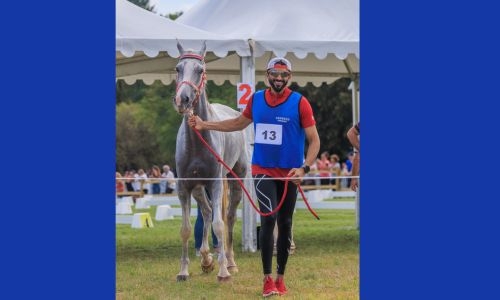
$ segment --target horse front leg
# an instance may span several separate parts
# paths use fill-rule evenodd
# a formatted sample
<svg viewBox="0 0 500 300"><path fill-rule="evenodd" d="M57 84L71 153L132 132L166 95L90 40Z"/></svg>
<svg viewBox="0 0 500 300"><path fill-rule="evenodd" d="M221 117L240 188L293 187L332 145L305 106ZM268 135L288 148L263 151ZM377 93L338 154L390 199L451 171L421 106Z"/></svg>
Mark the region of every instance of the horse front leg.
<svg viewBox="0 0 500 300"><path fill-rule="evenodd" d="M232 278L227 268L227 262L225 246L225 234L224 232L225 228L222 213L222 189L223 185L222 181L214 181L211 186L211 191L210 195L212 200L212 204L213 216L212 227L216 235L219 242L219 247L220 251L218 256L219 270L217 277L219 282L228 281Z"/></svg>
<svg viewBox="0 0 500 300"><path fill-rule="evenodd" d="M201 268L204 273L209 273L213 271L215 263L213 258L210 253L210 249L208 240L211 223L212 215L212 211L209 204L205 191L203 187L198 187L193 190L193 196L197 201L197 203L200 208L203 218L203 232L202 243L200 248L201 262Z"/></svg>
<svg viewBox="0 0 500 300"><path fill-rule="evenodd" d="M182 248L180 272L177 275L177 281L186 281L189 277L189 268L190 259L189 261L188 243L192 228L190 220L191 200L191 196L189 192L183 191L179 191L179 199L181 204L182 214L182 223L181 227L180 234L182 241Z"/></svg>

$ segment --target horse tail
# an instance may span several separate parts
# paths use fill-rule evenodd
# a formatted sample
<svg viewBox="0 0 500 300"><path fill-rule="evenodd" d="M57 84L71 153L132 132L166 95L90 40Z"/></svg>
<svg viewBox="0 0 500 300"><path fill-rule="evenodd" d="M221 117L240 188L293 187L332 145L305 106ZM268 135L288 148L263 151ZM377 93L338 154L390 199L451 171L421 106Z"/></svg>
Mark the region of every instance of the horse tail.
<svg viewBox="0 0 500 300"><path fill-rule="evenodd" d="M224 246L226 249L227 244L228 230L227 214L228 198L228 186L227 179L223 179L222 202L222 211L223 221L225 225L224 228Z"/></svg>

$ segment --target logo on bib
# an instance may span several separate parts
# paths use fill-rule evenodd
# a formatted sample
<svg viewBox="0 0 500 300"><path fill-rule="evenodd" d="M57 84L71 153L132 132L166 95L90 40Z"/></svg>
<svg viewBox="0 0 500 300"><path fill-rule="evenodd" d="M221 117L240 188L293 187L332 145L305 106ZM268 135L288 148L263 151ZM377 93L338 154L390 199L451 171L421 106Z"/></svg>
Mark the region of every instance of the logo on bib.
<svg viewBox="0 0 500 300"><path fill-rule="evenodd" d="M287 123L291 120L290 119L289 117L276 117L276 120L279 122L283 123Z"/></svg>

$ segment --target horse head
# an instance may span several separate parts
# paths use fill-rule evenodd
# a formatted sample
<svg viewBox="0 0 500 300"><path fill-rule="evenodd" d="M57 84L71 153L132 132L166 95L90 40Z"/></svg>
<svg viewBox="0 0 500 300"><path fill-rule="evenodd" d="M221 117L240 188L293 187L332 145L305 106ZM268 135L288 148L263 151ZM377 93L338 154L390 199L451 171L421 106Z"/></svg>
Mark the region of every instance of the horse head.
<svg viewBox="0 0 500 300"><path fill-rule="evenodd" d="M176 93L173 99L174 107L178 113L183 114L190 113L197 105L201 96L204 91L206 80L205 64L204 60L206 49L206 42L203 42L202 50L196 51L190 49L186 51L178 41L177 46L180 54L179 61L176 67L177 76L176 81Z"/></svg>

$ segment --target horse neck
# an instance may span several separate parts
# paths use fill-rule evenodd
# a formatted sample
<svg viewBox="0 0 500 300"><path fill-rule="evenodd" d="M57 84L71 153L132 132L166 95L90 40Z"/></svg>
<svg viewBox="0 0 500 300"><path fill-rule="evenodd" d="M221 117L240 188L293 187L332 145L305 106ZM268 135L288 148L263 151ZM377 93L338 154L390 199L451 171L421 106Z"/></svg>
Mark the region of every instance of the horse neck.
<svg viewBox="0 0 500 300"><path fill-rule="evenodd" d="M194 108L193 113L198 116L203 120L210 120L212 115L212 109L209 104L207 100L205 91L204 89L200 91L200 95L197 103ZM186 132L188 137L188 141L194 140L199 141L199 139L191 128L189 128L188 121L189 116L185 115L184 123L186 127ZM208 139L208 131L204 130L200 132L204 138Z"/></svg>
<svg viewBox="0 0 500 300"><path fill-rule="evenodd" d="M207 99L205 90L204 89L200 91L200 94L198 102L195 108L194 109L194 113L199 116L202 120L208 120L211 116L212 111Z"/></svg>

